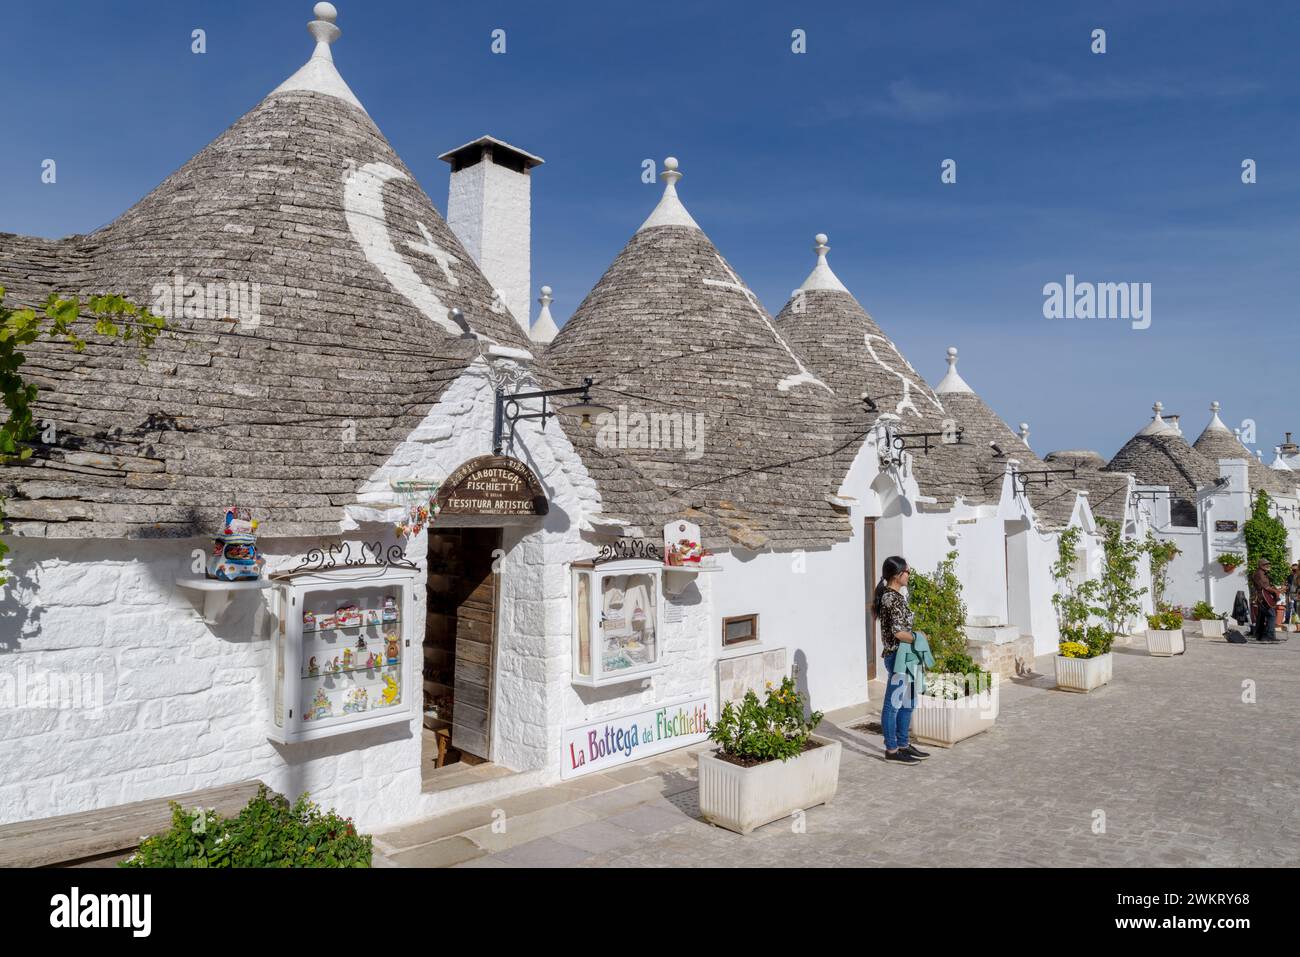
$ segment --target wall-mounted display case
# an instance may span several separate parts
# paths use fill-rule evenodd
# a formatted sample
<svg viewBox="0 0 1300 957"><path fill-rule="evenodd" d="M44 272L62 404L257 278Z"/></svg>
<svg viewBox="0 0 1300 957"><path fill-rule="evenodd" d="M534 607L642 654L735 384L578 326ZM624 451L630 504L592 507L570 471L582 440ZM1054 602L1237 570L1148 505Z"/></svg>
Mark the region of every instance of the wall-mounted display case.
<svg viewBox="0 0 1300 957"><path fill-rule="evenodd" d="M288 576L274 580L273 610L276 620L271 659L269 737L283 743L305 741L412 719L420 695L412 663L417 658L421 643L412 641L417 572L406 568L358 566Z"/></svg>
<svg viewBox="0 0 1300 957"><path fill-rule="evenodd" d="M572 680L574 684L594 687L619 683L640 678L660 667L662 652L660 631L663 620L663 563L650 560L621 560L598 565L578 564L573 567L573 623Z"/></svg>

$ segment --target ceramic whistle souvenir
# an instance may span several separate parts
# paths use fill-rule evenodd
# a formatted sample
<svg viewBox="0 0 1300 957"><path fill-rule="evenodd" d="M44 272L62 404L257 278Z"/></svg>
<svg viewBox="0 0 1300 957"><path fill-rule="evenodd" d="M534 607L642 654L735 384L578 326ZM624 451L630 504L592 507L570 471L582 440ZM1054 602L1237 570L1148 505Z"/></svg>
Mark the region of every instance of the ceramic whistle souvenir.
<svg viewBox="0 0 1300 957"><path fill-rule="evenodd" d="M386 663L390 665L398 663L400 650L400 646L398 638L390 635L386 639Z"/></svg>
<svg viewBox="0 0 1300 957"><path fill-rule="evenodd" d="M206 578L225 581L260 580L265 560L258 551L254 534L258 523L251 518L247 509L231 506L225 510L222 533L214 537L214 546L205 570Z"/></svg>

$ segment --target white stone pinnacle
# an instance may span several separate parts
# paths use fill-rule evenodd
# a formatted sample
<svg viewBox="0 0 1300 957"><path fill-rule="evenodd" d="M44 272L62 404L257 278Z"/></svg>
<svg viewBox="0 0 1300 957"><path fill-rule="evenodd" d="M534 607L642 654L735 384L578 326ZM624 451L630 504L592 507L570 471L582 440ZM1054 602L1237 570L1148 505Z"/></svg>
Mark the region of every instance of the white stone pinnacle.
<svg viewBox="0 0 1300 957"><path fill-rule="evenodd" d="M1229 430L1219 417L1219 413L1221 406L1218 401L1213 401L1210 406L1212 414L1212 418L1210 422L1206 427L1206 431L1218 431L1229 432Z"/></svg>
<svg viewBox="0 0 1300 957"><path fill-rule="evenodd" d="M970 387L958 373L956 367L958 355L957 347L948 347L947 352L948 369L946 374L933 391L940 394L971 393L974 391Z"/></svg>
<svg viewBox="0 0 1300 957"><path fill-rule="evenodd" d="M365 112L364 108L337 71L332 59L331 46L341 35L341 29L335 25L337 11L333 4L320 1L313 9L315 19L307 24L309 33L317 42L312 54L305 65L272 92L277 93L299 90L317 92L339 98Z"/></svg>
<svg viewBox="0 0 1300 957"><path fill-rule="evenodd" d="M1163 402L1157 401L1151 406L1154 414L1152 421L1137 434L1141 435L1177 434L1175 429L1162 418Z"/></svg>
<svg viewBox="0 0 1300 957"><path fill-rule="evenodd" d="M538 300L541 306L538 316L530 328L530 337L533 342L543 345L550 343L558 333L558 328L551 315L549 305L553 300L551 287L543 285L541 289L541 294Z"/></svg>
<svg viewBox="0 0 1300 957"><path fill-rule="evenodd" d="M817 261L812 271L797 291L822 290L848 292L846 288L835 275L828 264L826 255L830 248L828 244L828 238L826 234L819 233L815 237L815 244L813 248L817 255Z"/></svg>
<svg viewBox="0 0 1300 957"><path fill-rule="evenodd" d="M678 160L670 155L663 162L663 170L659 177L665 182L664 192L660 201L645 222L638 228L638 232L652 227L675 225L699 229L698 225L682 204L677 194L676 183L683 177L678 168Z"/></svg>

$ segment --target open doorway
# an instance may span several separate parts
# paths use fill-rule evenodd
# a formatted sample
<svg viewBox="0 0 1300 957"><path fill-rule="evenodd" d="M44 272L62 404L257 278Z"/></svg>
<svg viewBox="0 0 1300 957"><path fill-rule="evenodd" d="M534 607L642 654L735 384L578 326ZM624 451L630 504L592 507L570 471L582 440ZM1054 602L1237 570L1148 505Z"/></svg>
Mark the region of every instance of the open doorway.
<svg viewBox="0 0 1300 957"><path fill-rule="evenodd" d="M499 590L493 567L501 546L501 528L446 528L429 531L426 629L423 645L423 675L425 755L424 766L426 781L432 772L453 765L482 764L490 758L493 690Z"/></svg>

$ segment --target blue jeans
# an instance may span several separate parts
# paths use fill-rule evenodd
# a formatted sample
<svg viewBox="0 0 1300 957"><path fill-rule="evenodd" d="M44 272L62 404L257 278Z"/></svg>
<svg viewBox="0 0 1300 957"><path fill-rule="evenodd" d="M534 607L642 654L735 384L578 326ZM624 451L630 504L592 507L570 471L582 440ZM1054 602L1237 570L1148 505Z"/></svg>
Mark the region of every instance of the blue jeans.
<svg viewBox="0 0 1300 957"><path fill-rule="evenodd" d="M895 674L893 670L896 654L884 655L883 661L888 674L887 684L881 712L881 724L886 748L891 751L909 746L909 733L913 709L913 705L910 681L906 673Z"/></svg>

